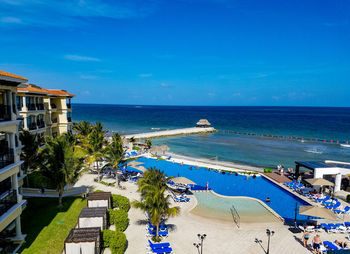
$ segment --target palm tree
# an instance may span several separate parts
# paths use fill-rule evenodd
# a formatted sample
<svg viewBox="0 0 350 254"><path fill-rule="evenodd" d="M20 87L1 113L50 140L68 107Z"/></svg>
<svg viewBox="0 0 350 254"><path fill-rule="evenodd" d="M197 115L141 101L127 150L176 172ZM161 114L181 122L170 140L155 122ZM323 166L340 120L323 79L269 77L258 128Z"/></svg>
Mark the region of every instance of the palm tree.
<svg viewBox="0 0 350 254"><path fill-rule="evenodd" d="M136 208L141 209L149 213L151 217L151 223L157 227L156 236L156 240L160 239L159 238L159 225L161 221L162 217L168 217L175 216L179 213L180 207L170 207L170 196L165 194L167 188L166 183L171 177L167 178L164 172L155 168L152 168L145 171L144 177L138 181L138 191L141 192L141 201L135 201L131 204Z"/></svg>
<svg viewBox="0 0 350 254"><path fill-rule="evenodd" d="M162 218L171 217L175 216L179 214L180 208L178 207L170 207L170 196L165 194L166 186L160 188L156 185L152 185L146 184L148 185L143 186L143 190L147 192L144 200L131 202L133 206L149 213L150 215L150 220L152 224L156 226L156 240L159 241L159 226L161 222Z"/></svg>
<svg viewBox="0 0 350 254"><path fill-rule="evenodd" d="M105 148L104 158L107 162L105 166L109 166L116 170L117 169L119 169L119 164L122 162L123 158L123 152L124 154L122 140L119 134L120 133L114 133L112 137L111 143ZM118 181L118 187L119 185L119 179Z"/></svg>
<svg viewBox="0 0 350 254"><path fill-rule="evenodd" d="M105 137L107 131L103 130L103 124L97 121L95 126L94 124L90 133L84 141L83 146L86 149L88 156L87 158L90 165L94 163L97 163L98 179L100 182L100 172L99 163L104 157L104 153L103 149L104 149L106 144L107 144Z"/></svg>
<svg viewBox="0 0 350 254"><path fill-rule="evenodd" d="M63 205L62 204L62 197L65 186L73 184L78 180L80 170L83 164L83 158L80 153L76 153L70 139L69 135L65 134L55 138L48 138L46 146L41 150L39 154L40 158L40 162L39 167L40 171L48 180L52 186L56 186L56 190L58 191L59 206Z"/></svg>
<svg viewBox="0 0 350 254"><path fill-rule="evenodd" d="M146 146L149 150L152 146L152 142L151 139L147 139L145 140Z"/></svg>
<svg viewBox="0 0 350 254"><path fill-rule="evenodd" d="M86 140L88 136L91 132L92 128L93 128L91 123L87 121L83 120L85 121L81 121L78 123L74 122L73 125L73 130L77 133L78 137L81 141L82 142L84 142L85 138Z"/></svg>
<svg viewBox="0 0 350 254"><path fill-rule="evenodd" d="M37 163L38 152L40 143L40 141L38 138L37 134L32 134L28 131L26 130L22 130L24 131L20 132L19 138L23 146L22 150L21 148L21 152L20 159L24 161L23 166L26 175L30 170L31 170L35 168ZM26 178L27 183L28 185L28 178Z"/></svg>

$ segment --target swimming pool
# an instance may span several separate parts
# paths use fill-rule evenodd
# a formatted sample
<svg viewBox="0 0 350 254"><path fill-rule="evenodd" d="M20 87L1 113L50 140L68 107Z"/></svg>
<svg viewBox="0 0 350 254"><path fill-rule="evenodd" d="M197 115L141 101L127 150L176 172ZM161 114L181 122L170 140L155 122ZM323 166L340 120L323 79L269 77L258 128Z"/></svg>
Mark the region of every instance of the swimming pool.
<svg viewBox="0 0 350 254"><path fill-rule="evenodd" d="M137 160L143 163L145 168L156 167L169 176L182 176L187 178L199 185L205 186L208 181L209 185L216 193L227 196L246 196L256 198L264 202L268 196L272 202L267 203L270 207L282 217L287 220L294 220L296 204L301 205L309 205L308 203L272 182L260 176L255 178L242 175L228 174L223 174L203 168L196 169L195 167L188 165L181 165L177 163L173 163L168 161L151 159L149 158L141 157ZM297 219L302 220L307 219L308 216L298 215Z"/></svg>

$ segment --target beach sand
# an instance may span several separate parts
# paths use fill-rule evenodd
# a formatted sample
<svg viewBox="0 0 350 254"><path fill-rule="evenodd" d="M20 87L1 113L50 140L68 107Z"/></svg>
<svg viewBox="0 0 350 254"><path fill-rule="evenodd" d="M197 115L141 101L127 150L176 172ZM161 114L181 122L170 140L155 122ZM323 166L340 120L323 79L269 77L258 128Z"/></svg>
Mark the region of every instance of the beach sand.
<svg viewBox="0 0 350 254"><path fill-rule="evenodd" d="M196 200L192 195L189 203L173 204L180 206L181 210L180 215L176 217L168 219L166 223L169 225L169 235L164 241L169 242L175 253L186 254L195 254L197 251L193 244L198 242L197 234L206 234L207 236L204 242L203 253L211 254L250 253L264 254L264 251L260 245L254 242L256 238L263 240L262 245L266 248L267 241L266 232L266 228L274 230L275 234L272 239L270 248L272 253L276 253L293 254L298 253L302 254L310 252L301 245L299 241L295 239L292 233L280 222L260 223L242 224L239 230L233 222L211 219L197 215L190 212L197 204ZM128 242L126 254L133 254L148 253L147 249L146 224L147 222L145 214L140 210L131 208L129 212L130 224L125 232ZM128 197L131 201L139 198L139 194L137 191L137 185L129 182L123 182L124 190L94 182L93 180L96 175L90 174L84 174L74 186L90 186L101 190L123 195ZM108 249L103 253L110 253ZM103 179L107 181L110 179Z"/></svg>

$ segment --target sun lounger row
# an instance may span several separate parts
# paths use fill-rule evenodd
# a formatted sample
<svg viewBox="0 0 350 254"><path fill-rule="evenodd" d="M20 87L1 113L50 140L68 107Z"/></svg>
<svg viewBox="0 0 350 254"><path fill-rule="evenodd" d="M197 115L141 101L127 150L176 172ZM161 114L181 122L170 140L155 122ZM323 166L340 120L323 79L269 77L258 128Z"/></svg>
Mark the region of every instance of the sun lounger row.
<svg viewBox="0 0 350 254"><path fill-rule="evenodd" d="M190 197L189 199L186 195L183 194L181 195L177 195L173 194L172 197L175 202L188 202L190 201Z"/></svg>
<svg viewBox="0 0 350 254"><path fill-rule="evenodd" d="M159 254L164 253L172 253L172 248L170 247L170 243L152 243L149 239L148 242L148 249L152 252L150 253L155 253Z"/></svg>
<svg viewBox="0 0 350 254"><path fill-rule="evenodd" d="M345 222L344 224L340 223L332 224L334 223L321 223L320 226L325 229L326 232L329 233L350 233L350 223Z"/></svg>

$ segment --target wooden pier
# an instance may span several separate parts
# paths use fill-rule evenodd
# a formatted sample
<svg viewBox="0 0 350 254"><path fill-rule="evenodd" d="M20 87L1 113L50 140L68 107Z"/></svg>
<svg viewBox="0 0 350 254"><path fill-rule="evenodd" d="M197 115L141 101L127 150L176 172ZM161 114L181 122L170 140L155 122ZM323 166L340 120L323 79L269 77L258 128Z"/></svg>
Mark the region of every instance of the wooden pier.
<svg viewBox="0 0 350 254"><path fill-rule="evenodd" d="M199 134L212 133L217 131L215 128L211 127L194 127L190 128L186 128L169 130L152 132L133 134L123 136L128 139L132 138L137 139L155 138L171 136L186 135Z"/></svg>

